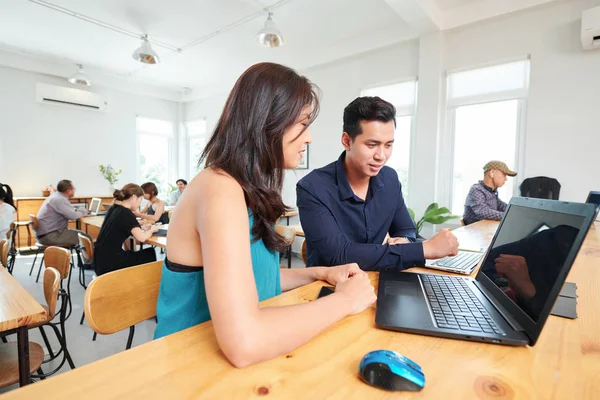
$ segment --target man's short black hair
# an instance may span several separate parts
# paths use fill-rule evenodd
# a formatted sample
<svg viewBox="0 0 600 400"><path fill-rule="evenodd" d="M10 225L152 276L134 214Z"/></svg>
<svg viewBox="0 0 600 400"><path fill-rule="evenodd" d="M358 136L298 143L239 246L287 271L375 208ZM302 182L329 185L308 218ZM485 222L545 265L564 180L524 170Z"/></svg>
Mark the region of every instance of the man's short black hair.
<svg viewBox="0 0 600 400"><path fill-rule="evenodd" d="M358 97L353 101L344 109L343 120L343 131L347 133L353 142L357 135L362 134L362 129L360 123L362 121L378 121L385 122L394 121L394 126L396 126L395 118L396 114L395 106L379 97Z"/></svg>
<svg viewBox="0 0 600 400"><path fill-rule="evenodd" d="M180 182L181 182L185 185L187 186L188 182L184 179L178 179L176 182L176 184Z"/></svg>
<svg viewBox="0 0 600 400"><path fill-rule="evenodd" d="M73 187L72 182L72 181L64 179L58 182L57 187L58 192L63 193L64 193Z"/></svg>

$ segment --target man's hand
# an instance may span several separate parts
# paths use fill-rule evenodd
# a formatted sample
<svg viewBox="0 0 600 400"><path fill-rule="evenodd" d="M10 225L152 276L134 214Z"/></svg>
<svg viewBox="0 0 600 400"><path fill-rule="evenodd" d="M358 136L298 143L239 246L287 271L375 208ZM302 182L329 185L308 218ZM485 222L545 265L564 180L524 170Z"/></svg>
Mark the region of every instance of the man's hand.
<svg viewBox="0 0 600 400"><path fill-rule="evenodd" d="M449 256L454 256L458 254L458 242L456 236L448 229L443 229L423 244L424 259L437 259Z"/></svg>
<svg viewBox="0 0 600 400"><path fill-rule="evenodd" d="M403 237L396 237L394 238L389 238L387 241L388 244L392 245L409 243L411 242L407 239Z"/></svg>

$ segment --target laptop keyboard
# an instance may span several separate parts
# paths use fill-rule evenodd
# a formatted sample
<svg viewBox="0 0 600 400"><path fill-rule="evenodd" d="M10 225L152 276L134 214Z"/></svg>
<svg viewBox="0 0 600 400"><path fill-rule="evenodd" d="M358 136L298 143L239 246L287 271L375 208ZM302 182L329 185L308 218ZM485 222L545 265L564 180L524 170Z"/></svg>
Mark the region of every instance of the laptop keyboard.
<svg viewBox="0 0 600 400"><path fill-rule="evenodd" d="M440 328L453 329L470 332L480 332L505 335L493 320L479 300L468 286L464 279L456 277L437 275L420 275L423 283L436 324Z"/></svg>
<svg viewBox="0 0 600 400"><path fill-rule="evenodd" d="M446 257L438 260L433 263L433 265L439 266L447 268L451 268L457 270L465 271L470 269L477 265L483 254L471 252L460 252L458 255L450 257Z"/></svg>

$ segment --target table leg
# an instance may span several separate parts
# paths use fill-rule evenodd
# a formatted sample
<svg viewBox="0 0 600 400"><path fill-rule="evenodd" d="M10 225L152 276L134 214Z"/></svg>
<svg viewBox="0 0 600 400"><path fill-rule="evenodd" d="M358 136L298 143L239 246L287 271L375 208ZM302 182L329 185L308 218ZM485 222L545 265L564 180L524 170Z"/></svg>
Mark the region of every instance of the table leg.
<svg viewBox="0 0 600 400"><path fill-rule="evenodd" d="M30 384L30 368L29 351L28 330L28 326L24 326L17 329L18 355L19 364L19 368L20 386L24 386Z"/></svg>

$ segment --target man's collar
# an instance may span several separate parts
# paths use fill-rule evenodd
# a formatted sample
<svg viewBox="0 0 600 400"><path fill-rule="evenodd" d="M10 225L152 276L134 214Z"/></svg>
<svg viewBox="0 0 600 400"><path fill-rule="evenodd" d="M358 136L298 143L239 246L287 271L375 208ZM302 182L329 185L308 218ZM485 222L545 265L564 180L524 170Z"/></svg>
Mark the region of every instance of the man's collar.
<svg viewBox="0 0 600 400"><path fill-rule="evenodd" d="M485 184L483 180L480 180L479 182L481 186L482 186L487 190L492 193L497 193L497 189L493 189Z"/></svg>

